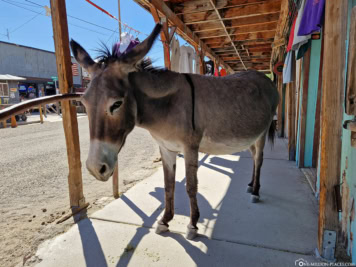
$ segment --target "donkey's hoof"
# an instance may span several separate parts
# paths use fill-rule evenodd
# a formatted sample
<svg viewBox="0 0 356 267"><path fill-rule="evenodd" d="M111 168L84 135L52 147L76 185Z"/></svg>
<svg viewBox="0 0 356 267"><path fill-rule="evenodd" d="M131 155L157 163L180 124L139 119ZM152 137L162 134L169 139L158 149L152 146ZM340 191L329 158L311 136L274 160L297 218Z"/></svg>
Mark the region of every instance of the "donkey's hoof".
<svg viewBox="0 0 356 267"><path fill-rule="evenodd" d="M191 240L192 240L196 237L198 232L198 228L193 228L190 226L188 226L186 234L186 239Z"/></svg>
<svg viewBox="0 0 356 267"><path fill-rule="evenodd" d="M248 186L246 192L248 193L252 193L253 189L253 187L252 186Z"/></svg>
<svg viewBox="0 0 356 267"><path fill-rule="evenodd" d="M162 224L158 224L156 228L156 234L161 234L165 232L169 231L169 227L166 225Z"/></svg>
<svg viewBox="0 0 356 267"><path fill-rule="evenodd" d="M255 195L251 195L251 202L254 203L258 203L260 198L259 196Z"/></svg>

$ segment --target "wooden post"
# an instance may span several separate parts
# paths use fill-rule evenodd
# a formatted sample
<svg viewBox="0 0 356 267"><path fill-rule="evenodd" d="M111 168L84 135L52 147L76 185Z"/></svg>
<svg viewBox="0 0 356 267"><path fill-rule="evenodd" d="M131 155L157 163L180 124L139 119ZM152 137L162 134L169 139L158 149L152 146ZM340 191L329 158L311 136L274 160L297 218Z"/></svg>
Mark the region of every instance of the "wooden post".
<svg viewBox="0 0 356 267"><path fill-rule="evenodd" d="M305 149L306 127L307 114L308 92L309 75L310 65L310 59L311 47L309 47L303 58L303 80L301 101L300 110L300 122L299 143L299 158L298 165L299 169L304 167Z"/></svg>
<svg viewBox="0 0 356 267"><path fill-rule="evenodd" d="M198 46L194 46L195 51L196 53L199 57L199 65L200 69L199 71L201 75L204 75L205 73L204 56L205 57L204 51L201 49L200 51Z"/></svg>
<svg viewBox="0 0 356 267"><path fill-rule="evenodd" d="M17 126L17 122L15 116L12 116L11 119L11 128L16 128Z"/></svg>
<svg viewBox="0 0 356 267"><path fill-rule="evenodd" d="M170 36L169 31L167 18L165 17L160 18L157 10L154 6L150 6L150 10L152 15L155 22L156 23L157 23L161 22L163 27L162 26L162 31L160 35L163 42L164 54L164 59L165 67L169 70L171 69L170 54Z"/></svg>
<svg viewBox="0 0 356 267"><path fill-rule="evenodd" d="M7 123L5 119L4 121L2 121L3 128L7 128Z"/></svg>
<svg viewBox="0 0 356 267"><path fill-rule="evenodd" d="M315 120L315 126L313 142L312 166L317 169L319 153L320 137L321 112L321 101L322 81L323 60L324 42L324 31L322 31L323 35L321 47L321 52L319 72L318 84L317 99L316 107Z"/></svg>
<svg viewBox="0 0 356 267"><path fill-rule="evenodd" d="M277 87L279 95L279 99L280 99L277 109L277 121L278 135L279 137L283 137L283 83L282 76L278 76L278 82Z"/></svg>
<svg viewBox="0 0 356 267"><path fill-rule="evenodd" d="M278 75L278 80L277 87L279 95L279 101L280 99L277 109L277 131L278 137L282 137L284 136L284 132L283 118L283 80L281 74L279 77ZM283 61L283 51L280 47L279 56L279 61Z"/></svg>
<svg viewBox="0 0 356 267"><path fill-rule="evenodd" d="M41 125L44 121L43 120L42 107L42 106L37 107L39 108L40 118Z"/></svg>
<svg viewBox="0 0 356 267"><path fill-rule="evenodd" d="M85 205L83 190L80 154L80 148L76 108L70 101L67 100L62 102L63 124L65 134L69 169L68 181L69 185L70 204L72 208L76 208ZM69 93L73 86L73 79L71 67L71 59L69 45L67 18L65 0L51 0L51 10L53 30L55 49L59 86L61 93Z"/></svg>
<svg viewBox="0 0 356 267"><path fill-rule="evenodd" d="M341 140L343 111L345 76L345 44L347 28L347 21L348 1L326 1L325 7L324 46L323 64L322 99L321 139L320 164L320 196L319 213L318 246L319 252L323 255L322 243L325 230L337 231L338 227L338 212L336 208L334 194L334 186L340 183Z"/></svg>
<svg viewBox="0 0 356 267"><path fill-rule="evenodd" d="M113 194L114 198L119 198L119 178L118 180L119 174L119 167L118 162L117 164L114 171L113 176Z"/></svg>
<svg viewBox="0 0 356 267"><path fill-rule="evenodd" d="M296 149L295 137L296 133L295 130L296 112L296 108L295 89L296 83L292 82L287 85L288 97L288 144L289 160L294 161L295 161Z"/></svg>

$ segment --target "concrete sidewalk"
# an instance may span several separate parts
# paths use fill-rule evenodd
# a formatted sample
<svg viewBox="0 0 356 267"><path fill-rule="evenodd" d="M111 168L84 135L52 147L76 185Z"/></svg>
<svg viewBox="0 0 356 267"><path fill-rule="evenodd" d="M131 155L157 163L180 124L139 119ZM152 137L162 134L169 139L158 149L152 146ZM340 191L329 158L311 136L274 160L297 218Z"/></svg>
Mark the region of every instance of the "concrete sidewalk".
<svg viewBox="0 0 356 267"><path fill-rule="evenodd" d="M295 266L295 261L301 259L310 262L316 262L313 253L316 246L317 234L317 203L304 176L294 163L287 160L287 151L284 140L277 140L273 151L267 143L264 162L261 173L261 201L257 204L250 203L250 194L245 193L252 174L252 159L248 152L225 156L215 156L201 155L199 171L199 192L198 201L201 217L198 227L200 236L193 241L185 240L184 235L189 219L189 203L185 188L184 159L178 158L177 165L175 205L175 216L170 225L170 232L160 235L154 234L154 228L158 219L162 216L164 205L164 194L163 173L161 168L153 175L135 186L122 196L88 218L81 221L66 233L42 244L36 255L41 261L37 266L186 266Z"/></svg>

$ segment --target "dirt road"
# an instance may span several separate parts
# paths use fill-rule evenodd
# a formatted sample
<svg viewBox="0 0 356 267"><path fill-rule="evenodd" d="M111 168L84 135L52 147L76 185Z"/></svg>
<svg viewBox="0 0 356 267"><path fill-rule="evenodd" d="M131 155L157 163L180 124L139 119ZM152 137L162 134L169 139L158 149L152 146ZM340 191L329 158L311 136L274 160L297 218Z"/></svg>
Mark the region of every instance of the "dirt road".
<svg viewBox="0 0 356 267"><path fill-rule="evenodd" d="M23 263L30 264L28 260L39 244L44 240L52 237L68 229L73 223L73 218L61 224L55 224L58 219L68 212L69 203L67 179L68 171L64 134L61 122L47 122L42 125L38 124L23 126L13 129L0 129L0 258L0 266L22 266ZM153 173L161 163L152 163L159 155L158 147L146 130L137 128L128 136L126 144L119 156L120 192L125 191L131 186ZM83 172L84 194L87 201L91 203L90 214L112 200L112 186L111 179L106 183L100 182L90 175L84 167ZM85 117L78 119L80 136L82 165L84 165L89 148L89 140L88 121Z"/></svg>

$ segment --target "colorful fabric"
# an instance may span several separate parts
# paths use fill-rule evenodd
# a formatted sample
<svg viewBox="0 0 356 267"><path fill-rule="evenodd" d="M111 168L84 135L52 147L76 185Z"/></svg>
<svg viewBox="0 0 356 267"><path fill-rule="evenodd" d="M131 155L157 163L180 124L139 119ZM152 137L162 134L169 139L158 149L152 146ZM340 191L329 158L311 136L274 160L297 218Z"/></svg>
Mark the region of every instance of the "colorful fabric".
<svg viewBox="0 0 356 267"><path fill-rule="evenodd" d="M289 51L286 56L283 68L283 84L289 83L293 81L292 77L292 63L293 51Z"/></svg>
<svg viewBox="0 0 356 267"><path fill-rule="evenodd" d="M295 28L297 17L297 15L296 15L293 21L293 24L290 32L288 44L287 49L286 51L289 52L292 48L294 37Z"/></svg>
<svg viewBox="0 0 356 267"><path fill-rule="evenodd" d="M298 34L299 36L308 35L316 31L320 31L321 28L323 23L325 7L325 0L307 0L302 18L300 24L299 31L298 29Z"/></svg>
<svg viewBox="0 0 356 267"><path fill-rule="evenodd" d="M300 49L298 48L309 40L311 36L309 35L303 36L299 36L298 33L300 25L301 20L305 9L305 0L302 0L302 2L299 10L298 11L298 15L296 21L294 32L294 37L293 41L292 50L295 50Z"/></svg>
<svg viewBox="0 0 356 267"><path fill-rule="evenodd" d="M220 75L222 77L227 75L227 74L226 70L223 68L222 70L221 68Z"/></svg>
<svg viewBox="0 0 356 267"><path fill-rule="evenodd" d="M126 32L121 34L121 42L116 43L114 46L113 50L115 54L119 56L123 55L127 53L134 47L138 44L140 43L138 39L134 39L134 37Z"/></svg>
<svg viewBox="0 0 356 267"><path fill-rule="evenodd" d="M298 60L302 58L309 48L311 44L311 41L308 41L308 42L304 44L298 49L296 53L297 53L296 56L296 60Z"/></svg>

